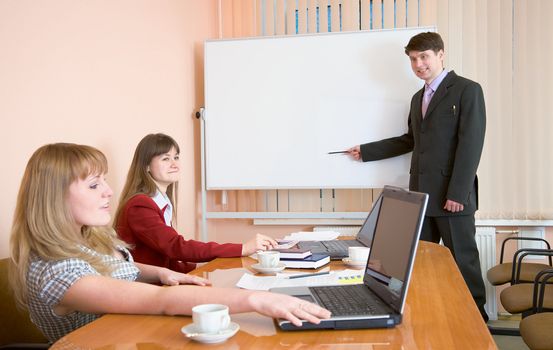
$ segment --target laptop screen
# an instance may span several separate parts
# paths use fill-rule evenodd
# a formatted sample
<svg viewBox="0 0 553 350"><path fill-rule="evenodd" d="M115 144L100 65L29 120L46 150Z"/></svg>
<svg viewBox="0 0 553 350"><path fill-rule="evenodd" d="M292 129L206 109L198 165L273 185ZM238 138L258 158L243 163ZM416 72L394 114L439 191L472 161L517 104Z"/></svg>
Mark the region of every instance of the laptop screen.
<svg viewBox="0 0 553 350"><path fill-rule="evenodd" d="M380 195L377 200L374 204L368 216L357 235L356 239L363 243L366 247L370 247L372 242L374 232L376 224L380 209L382 195Z"/></svg>
<svg viewBox="0 0 553 350"><path fill-rule="evenodd" d="M408 281L424 215L426 200L427 195L414 192L410 192L400 189L386 188L382 194L381 205L372 242L370 254L365 274L364 282L378 295L398 311L402 308L404 296L407 288Z"/></svg>

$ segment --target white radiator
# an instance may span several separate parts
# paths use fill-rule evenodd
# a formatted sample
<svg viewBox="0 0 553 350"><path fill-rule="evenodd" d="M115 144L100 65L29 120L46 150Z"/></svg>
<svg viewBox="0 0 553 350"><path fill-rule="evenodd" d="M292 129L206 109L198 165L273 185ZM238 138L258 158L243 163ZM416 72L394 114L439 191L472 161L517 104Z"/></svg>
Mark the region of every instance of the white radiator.
<svg viewBox="0 0 553 350"><path fill-rule="evenodd" d="M497 308L496 292L495 287L488 282L486 275L489 269L496 265L496 236L495 227L477 227L475 237L478 248L482 274L486 290L486 301L485 309L491 321L492 320L497 320L498 311Z"/></svg>
<svg viewBox="0 0 553 350"><path fill-rule="evenodd" d="M312 231L332 231L339 232L341 237L342 236L356 236L359 231L361 227L362 226L315 226Z"/></svg>

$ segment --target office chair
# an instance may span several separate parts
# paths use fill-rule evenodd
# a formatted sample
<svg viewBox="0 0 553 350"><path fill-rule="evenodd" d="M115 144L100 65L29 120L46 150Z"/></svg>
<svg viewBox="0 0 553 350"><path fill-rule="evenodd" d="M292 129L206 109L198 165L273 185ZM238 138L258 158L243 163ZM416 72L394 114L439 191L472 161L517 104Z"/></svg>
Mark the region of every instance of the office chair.
<svg viewBox="0 0 553 350"><path fill-rule="evenodd" d="M535 297L534 286L537 282L542 280L545 272L552 270L551 268L540 271L536 276L533 283L520 283L520 268L522 265L522 261L526 256L531 255L546 256L551 257L553 254L553 250L543 249L525 249L517 255L516 267L514 275L514 284L506 288L501 292L500 297L501 303L505 309L512 314L521 314L523 319L534 313L536 295ZM553 286L547 278L543 283L542 301L541 303L544 310L553 310ZM515 335L520 335L520 328L501 328L489 327L492 334Z"/></svg>
<svg viewBox="0 0 553 350"><path fill-rule="evenodd" d="M533 284L525 283L512 285L503 290L500 295L501 303L508 312L512 314L522 314L523 318L535 313L535 283ZM541 305L543 309L552 310L553 312L553 285L550 285L549 288L544 287L541 293ZM536 282L542 277L544 272L551 271L550 269L539 272L536 276ZM549 284L544 281L544 285Z"/></svg>
<svg viewBox="0 0 553 350"><path fill-rule="evenodd" d="M0 349L47 349L49 345L47 340L43 335L30 320L28 313L17 308L11 289L8 282L8 267L10 263L10 259L0 259Z"/></svg>
<svg viewBox="0 0 553 350"><path fill-rule="evenodd" d="M487 271L487 278L490 283L495 286L501 285L510 282L511 284L515 284L515 276L516 264L513 263L516 261L517 254L520 254L524 249L516 251L513 262L504 263L504 251L506 243L511 240L518 241L524 240L531 241L541 241L545 243L548 249L551 249L549 242L546 240L541 238L525 237L509 237L502 242L500 257L500 263ZM532 283L536 275L541 271L553 267L552 259L549 255L549 265L541 263L531 263L523 262L521 268L518 283Z"/></svg>
<svg viewBox="0 0 553 350"><path fill-rule="evenodd" d="M520 323L520 333L523 340L531 350L538 350L553 349L553 332L550 331L553 329L553 312L547 312L544 307L544 303L548 280L553 277L553 269L549 269L541 272L536 278L533 285L533 306L532 310L533 314L522 319Z"/></svg>
<svg viewBox="0 0 553 350"><path fill-rule="evenodd" d="M505 309L512 314L521 313L523 317L528 315L532 306L532 284L536 276L543 270L553 268L551 260L553 258L546 252L552 252L550 245L545 239L525 237L509 237L503 241L501 251L500 264L495 266L488 271L487 277L491 284L498 286L509 282L511 286L502 291L500 295L501 302ZM511 263L503 263L505 246L508 240L518 240L541 241L545 243L548 249L535 249L525 248L517 250L514 255ZM505 327L494 325L489 325L489 329L492 334L501 335L511 335L516 336L520 335L519 328ZM530 263L523 262L524 258L529 255L538 255L547 256L550 264ZM551 300L548 296L547 301Z"/></svg>

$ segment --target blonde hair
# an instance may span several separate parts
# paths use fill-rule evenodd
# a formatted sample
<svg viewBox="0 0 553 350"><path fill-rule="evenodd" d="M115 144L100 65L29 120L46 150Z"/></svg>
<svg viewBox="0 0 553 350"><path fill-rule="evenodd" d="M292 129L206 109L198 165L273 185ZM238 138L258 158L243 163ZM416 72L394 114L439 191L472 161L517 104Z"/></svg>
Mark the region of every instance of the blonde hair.
<svg viewBox="0 0 553 350"><path fill-rule="evenodd" d="M102 263L101 258L83 252L80 246L86 246L102 254L112 254L117 245L126 246L117 236L111 227L95 227L83 226L80 232L75 231L75 221L67 204L69 186L78 179L84 179L91 174L105 174L108 167L106 157L98 150L89 146L64 143L57 143L43 146L34 152L27 164L21 183L17 199L10 239L11 258L10 281L19 305L25 307L27 296L27 274L32 253L45 260L60 260L74 258L85 260L102 274L107 275L111 272L109 267Z"/></svg>
<svg viewBox="0 0 553 350"><path fill-rule="evenodd" d="M161 133L155 134L148 134L140 141L136 148L131 165L128 172L127 179L121 194L113 225L117 229L118 221L123 209L128 201L134 196L138 194L145 194L153 198L157 190L157 186L148 169L151 162L154 157L167 153L174 147L177 153L180 153L180 149L175 140L171 137ZM176 222L178 181L167 187L166 193L173 206L173 226Z"/></svg>

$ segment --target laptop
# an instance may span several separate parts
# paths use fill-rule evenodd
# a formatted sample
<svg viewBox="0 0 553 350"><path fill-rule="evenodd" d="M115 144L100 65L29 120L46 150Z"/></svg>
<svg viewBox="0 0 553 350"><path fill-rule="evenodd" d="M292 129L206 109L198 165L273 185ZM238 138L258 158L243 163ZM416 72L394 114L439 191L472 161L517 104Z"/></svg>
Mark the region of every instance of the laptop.
<svg viewBox="0 0 553 350"><path fill-rule="evenodd" d="M340 260L348 256L348 248L351 246L370 247L372 241L374 230L380 207L382 195L380 195L375 203L357 235L355 239L343 240L313 241L301 241L297 243L297 246L302 249L309 249L313 253L321 253L329 255L331 260Z"/></svg>
<svg viewBox="0 0 553 350"><path fill-rule="evenodd" d="M329 329L384 328L393 327L401 323L410 278L428 199L428 194L408 191L398 188L386 186L381 194L380 205L368 260L362 284L351 284L327 286L272 288L272 292L291 295L320 305L332 311L331 319L323 320L317 325L304 321L302 327L297 327L285 319L277 319L278 326L284 330Z"/></svg>

